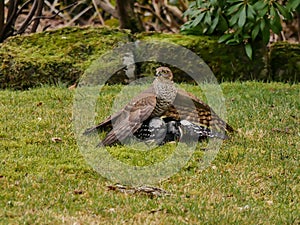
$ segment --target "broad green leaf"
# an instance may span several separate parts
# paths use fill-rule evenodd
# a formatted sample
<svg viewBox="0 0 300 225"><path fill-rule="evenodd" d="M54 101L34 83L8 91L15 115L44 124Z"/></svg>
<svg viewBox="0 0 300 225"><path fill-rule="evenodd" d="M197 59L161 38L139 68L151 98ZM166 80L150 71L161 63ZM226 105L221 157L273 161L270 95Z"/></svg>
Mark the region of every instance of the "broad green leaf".
<svg viewBox="0 0 300 225"><path fill-rule="evenodd" d="M190 13L189 10L187 10L183 13L183 17L189 16Z"/></svg>
<svg viewBox="0 0 300 225"><path fill-rule="evenodd" d="M270 13L271 17L269 21L270 21L270 26L274 33L279 34L281 30L282 30L280 17L276 9L272 6L270 9Z"/></svg>
<svg viewBox="0 0 300 225"><path fill-rule="evenodd" d="M274 17L270 20L271 29L272 29L274 33L279 34L282 29L281 22L279 15L276 13Z"/></svg>
<svg viewBox="0 0 300 225"><path fill-rule="evenodd" d="M183 16L189 16L191 19L193 16L193 14L197 13L193 10L188 9L188 10L183 13Z"/></svg>
<svg viewBox="0 0 300 225"><path fill-rule="evenodd" d="M263 9L263 8L267 7L267 2L263 0L259 0L252 6L258 11Z"/></svg>
<svg viewBox="0 0 300 225"><path fill-rule="evenodd" d="M251 19L249 20L254 20L255 18L256 13L253 7L253 6L248 4L247 7L247 18Z"/></svg>
<svg viewBox="0 0 300 225"><path fill-rule="evenodd" d="M224 15L220 15L219 24L218 25L218 29L219 29L224 32L225 31L228 29L228 25L226 19L222 16Z"/></svg>
<svg viewBox="0 0 300 225"><path fill-rule="evenodd" d="M236 4L232 6L229 8L228 9L226 13L228 15L230 15L238 11L241 6L243 6L243 3L238 3L240 4Z"/></svg>
<svg viewBox="0 0 300 225"><path fill-rule="evenodd" d="M255 40L259 32L260 28L259 24L256 24L253 30L252 31L251 36L253 41L254 40Z"/></svg>
<svg viewBox="0 0 300 225"><path fill-rule="evenodd" d="M275 34L280 34L280 33L282 29L282 27L280 23L278 25L270 24L270 26L272 30Z"/></svg>
<svg viewBox="0 0 300 225"><path fill-rule="evenodd" d="M190 27L192 22L193 21L188 21L182 25L183 26L181 27L185 29Z"/></svg>
<svg viewBox="0 0 300 225"><path fill-rule="evenodd" d="M180 29L180 31L185 31L190 29L192 27L190 25L185 23L185 24L182 25Z"/></svg>
<svg viewBox="0 0 300 225"><path fill-rule="evenodd" d="M218 24L219 20L219 16L217 13L217 17L214 18L210 27L208 31L208 33L210 33L211 34L215 29Z"/></svg>
<svg viewBox="0 0 300 225"><path fill-rule="evenodd" d="M291 14L289 13L288 9L280 5L279 3L275 2L275 4L280 13L285 19L289 19L291 18Z"/></svg>
<svg viewBox="0 0 300 225"><path fill-rule="evenodd" d="M240 8L235 14L233 14L229 21L229 25L232 26L236 25L238 22L240 15L240 14L243 9L244 8Z"/></svg>
<svg viewBox="0 0 300 225"><path fill-rule="evenodd" d="M239 39L234 38L233 39L229 39L229 40L225 42L225 44L230 45L235 45L241 43L237 40Z"/></svg>
<svg viewBox="0 0 300 225"><path fill-rule="evenodd" d="M208 11L207 11L204 19L204 23L209 24L207 25L211 25L211 13Z"/></svg>
<svg viewBox="0 0 300 225"><path fill-rule="evenodd" d="M247 43L245 46L245 50L248 57L252 60L252 47L250 43Z"/></svg>
<svg viewBox="0 0 300 225"><path fill-rule="evenodd" d="M232 3L243 2L243 0L227 0L226 2L228 3Z"/></svg>
<svg viewBox="0 0 300 225"><path fill-rule="evenodd" d="M247 39L247 40L251 38L250 34L246 33L243 33L242 35L243 39Z"/></svg>
<svg viewBox="0 0 300 225"><path fill-rule="evenodd" d="M265 7L259 10L257 10L257 13L259 17L263 17L266 16L269 11L269 10L268 6Z"/></svg>
<svg viewBox="0 0 300 225"><path fill-rule="evenodd" d="M238 25L238 26L242 28L244 25L246 21L246 7L244 6L239 16Z"/></svg>
<svg viewBox="0 0 300 225"><path fill-rule="evenodd" d="M270 10L271 20L276 14L275 8L272 6L271 5Z"/></svg>
<svg viewBox="0 0 300 225"><path fill-rule="evenodd" d="M196 2L194 1L189 4L189 8L194 8L192 7L196 6Z"/></svg>
<svg viewBox="0 0 300 225"><path fill-rule="evenodd" d="M191 25L193 27L197 26L202 20L205 14L206 13L203 13L201 14L194 19Z"/></svg>
<svg viewBox="0 0 300 225"><path fill-rule="evenodd" d="M279 24L281 27L281 23L280 14L278 12L278 10L276 10L276 13L274 17L274 25L275 25L279 27Z"/></svg>
<svg viewBox="0 0 300 225"><path fill-rule="evenodd" d="M262 32L265 28L265 26L266 24L264 19L261 19L260 22L260 29Z"/></svg>
<svg viewBox="0 0 300 225"><path fill-rule="evenodd" d="M189 14L188 16L191 18L194 18L202 13L200 10L192 10Z"/></svg>
<svg viewBox="0 0 300 225"><path fill-rule="evenodd" d="M232 37L234 35L230 34L225 34L223 35L219 38L218 43L221 43L226 41Z"/></svg>
<svg viewBox="0 0 300 225"><path fill-rule="evenodd" d="M238 42L240 42L241 37L240 37L242 33L243 29L239 29L235 31L234 34L234 39Z"/></svg>
<svg viewBox="0 0 300 225"><path fill-rule="evenodd" d="M261 30L263 42L265 45L268 44L270 37L270 28L268 24L266 22L265 27L263 30Z"/></svg>
<svg viewBox="0 0 300 225"><path fill-rule="evenodd" d="M294 10L300 5L300 1L298 0L289 0L287 4L287 8L290 10Z"/></svg>
<svg viewBox="0 0 300 225"><path fill-rule="evenodd" d="M201 0L197 0L196 2L198 7L200 7L201 6L203 1Z"/></svg>
<svg viewBox="0 0 300 225"><path fill-rule="evenodd" d="M211 0L209 1L211 5L217 5L218 1L216 0Z"/></svg>

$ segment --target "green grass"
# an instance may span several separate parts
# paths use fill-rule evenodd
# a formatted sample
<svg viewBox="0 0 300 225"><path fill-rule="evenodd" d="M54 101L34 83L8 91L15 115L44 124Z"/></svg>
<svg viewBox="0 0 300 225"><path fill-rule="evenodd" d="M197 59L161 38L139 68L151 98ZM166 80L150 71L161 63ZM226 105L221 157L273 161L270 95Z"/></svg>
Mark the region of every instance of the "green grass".
<svg viewBox="0 0 300 225"><path fill-rule="evenodd" d="M193 157L180 172L156 185L171 193L171 196L151 197L141 194L126 194L108 190L107 186L114 183L102 177L89 166L78 149L72 127L72 108L74 91L58 87L47 87L25 91L0 91L0 220L0 224L122 224L241 224L300 224L300 218L300 100L300 85L293 85L278 83L265 84L256 82L221 84L227 101L228 121L238 132L228 141L224 142L218 155L209 167L201 171L198 166L203 152L198 148ZM127 162L138 156L131 150L119 146L111 148L111 153ZM120 87L107 88L108 93L102 96L108 108L112 96L117 93ZM155 153L166 152L173 147L167 144ZM184 85L185 90L197 93L196 87ZM109 111L105 110L98 114L98 119L103 118ZM60 137L62 142L52 142L53 137Z"/></svg>

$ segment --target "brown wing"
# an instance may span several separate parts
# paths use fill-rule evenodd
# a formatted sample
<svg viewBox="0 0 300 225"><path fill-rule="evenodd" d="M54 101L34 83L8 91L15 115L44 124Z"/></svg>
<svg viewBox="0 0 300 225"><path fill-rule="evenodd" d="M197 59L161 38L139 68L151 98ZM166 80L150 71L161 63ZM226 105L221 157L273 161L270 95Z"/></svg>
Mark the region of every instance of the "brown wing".
<svg viewBox="0 0 300 225"><path fill-rule="evenodd" d="M234 129L224 121L215 113L211 107L193 95L182 90L178 90L177 95L174 101L173 105L165 114L166 117L175 118L173 119L180 120L185 119L191 122L202 125L219 130L226 130L230 132L234 132Z"/></svg>
<svg viewBox="0 0 300 225"><path fill-rule="evenodd" d="M149 118L156 105L156 96L148 96L138 100L133 104L129 104L119 113L117 118L111 120L112 125L113 129L110 131L102 142L103 145L111 145L119 141L122 141L137 131L141 126L143 122Z"/></svg>
<svg viewBox="0 0 300 225"><path fill-rule="evenodd" d="M123 108L119 111L114 114L107 117L107 118L97 125L93 127L87 129L83 134L86 135L94 132L98 130L103 131L108 131L112 129L112 121L121 120L125 115L123 111L124 111L126 107L129 107L135 104L138 100L150 97L154 97L155 96L154 91L152 85L151 87L147 89L140 93L137 97L132 100Z"/></svg>

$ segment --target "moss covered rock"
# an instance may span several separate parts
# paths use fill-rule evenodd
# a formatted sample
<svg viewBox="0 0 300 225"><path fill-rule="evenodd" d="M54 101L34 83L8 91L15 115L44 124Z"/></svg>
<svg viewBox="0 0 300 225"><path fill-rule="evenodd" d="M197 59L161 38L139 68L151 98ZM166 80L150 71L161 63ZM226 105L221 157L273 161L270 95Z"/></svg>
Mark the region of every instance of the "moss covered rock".
<svg viewBox="0 0 300 225"><path fill-rule="evenodd" d="M129 33L118 29L98 28L84 27L86 28L70 27L53 31L38 33L26 36L17 36L9 39L1 45L0 52L1 71L0 72L0 88L24 89L42 84L55 84L59 83L70 84L76 82L93 60L116 46L121 42L127 42L129 39Z"/></svg>
<svg viewBox="0 0 300 225"><path fill-rule="evenodd" d="M114 49L122 43L126 43L130 41L153 41L166 42L180 45L192 51L202 58L209 66L219 81L252 80L296 81L300 80L299 74L300 68L300 48L299 44L278 43L271 46L270 54L264 46L258 44L254 48L254 53L253 60L249 60L246 55L243 46L228 46L218 43L218 38L209 36L200 36L173 34L145 33L133 35L127 31L116 29L101 27L87 27L83 28L75 27L66 28L23 36L12 37L0 45L0 61L1 65L0 76L0 88L26 89L44 84L56 84L61 83L69 85L75 83L93 61L108 51ZM143 76L152 73L159 63L151 62L137 63L137 77ZM178 69L174 68L175 78L177 82L187 81L192 82L189 76ZM121 82L126 79L125 72L120 70L110 79L109 83Z"/></svg>
<svg viewBox="0 0 300 225"><path fill-rule="evenodd" d="M275 81L280 81L299 82L300 80L300 45L298 44L294 44L283 42L279 42L281 43L275 43L271 46L270 57L270 65L272 77L271 79Z"/></svg>

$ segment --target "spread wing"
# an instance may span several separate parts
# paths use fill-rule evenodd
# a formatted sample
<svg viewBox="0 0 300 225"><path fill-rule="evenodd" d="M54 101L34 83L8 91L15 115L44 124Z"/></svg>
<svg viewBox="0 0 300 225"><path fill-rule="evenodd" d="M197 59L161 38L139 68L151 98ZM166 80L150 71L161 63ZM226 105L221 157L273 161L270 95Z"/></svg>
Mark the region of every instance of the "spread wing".
<svg viewBox="0 0 300 225"><path fill-rule="evenodd" d="M123 108L119 111L109 116L97 125L87 129L85 131L83 134L86 135L94 132L98 130L103 131L108 131L112 129L112 121L121 120L126 117L124 110L130 108L135 104L141 99L154 97L155 96L154 91L152 85L151 87L147 89L140 93L137 97L132 100Z"/></svg>
<svg viewBox="0 0 300 225"><path fill-rule="evenodd" d="M156 97L154 93L153 86L147 89L142 92L135 98L129 102L126 106L116 113L108 117L103 121L97 125L93 127L87 129L83 134L86 135L94 132L98 130L104 130L109 132L102 142L103 145L111 145L117 142L125 139L134 133L140 128L144 121L148 119L153 111L156 105Z"/></svg>
<svg viewBox="0 0 300 225"><path fill-rule="evenodd" d="M151 95L140 99L133 103L126 105L122 111L117 114L117 117L111 118L112 129L105 138L102 142L103 145L110 145L123 140L132 135L140 128L144 121L148 119L155 107L156 103L156 97L153 95Z"/></svg>
<svg viewBox="0 0 300 225"><path fill-rule="evenodd" d="M172 108L171 106L167 112L166 111L164 116L178 120L187 120L193 123L206 126L206 127L232 132L235 130L224 121L215 113L211 107L199 99L195 96L189 93L182 90L178 90L177 95L175 99Z"/></svg>

